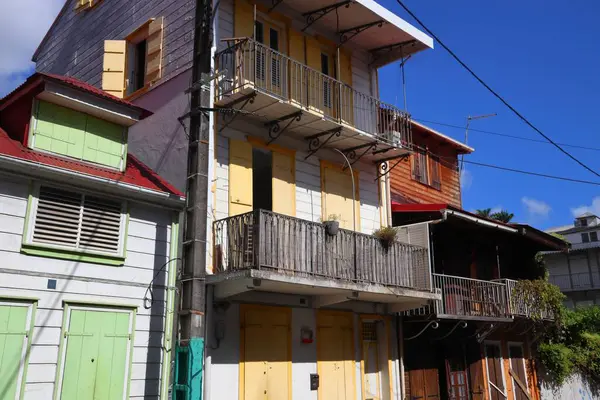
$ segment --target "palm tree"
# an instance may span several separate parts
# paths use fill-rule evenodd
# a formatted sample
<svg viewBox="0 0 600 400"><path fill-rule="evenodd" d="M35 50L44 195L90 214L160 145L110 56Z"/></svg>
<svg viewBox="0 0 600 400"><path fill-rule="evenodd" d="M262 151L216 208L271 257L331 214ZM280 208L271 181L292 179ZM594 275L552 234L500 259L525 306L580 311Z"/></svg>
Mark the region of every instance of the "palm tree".
<svg viewBox="0 0 600 400"><path fill-rule="evenodd" d="M491 218L499 221L504 223L508 223L513 219L514 215L513 213L509 213L509 212L505 210L501 210L501 211L495 213L490 216Z"/></svg>
<svg viewBox="0 0 600 400"><path fill-rule="evenodd" d="M483 217L488 218L492 217L491 208L488 208L484 209L477 209L475 212L477 215Z"/></svg>

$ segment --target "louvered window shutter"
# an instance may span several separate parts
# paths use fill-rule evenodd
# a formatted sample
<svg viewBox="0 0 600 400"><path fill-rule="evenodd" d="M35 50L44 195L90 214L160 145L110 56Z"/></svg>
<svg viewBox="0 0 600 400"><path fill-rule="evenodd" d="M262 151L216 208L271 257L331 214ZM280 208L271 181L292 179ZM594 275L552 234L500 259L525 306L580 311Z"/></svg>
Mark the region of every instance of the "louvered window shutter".
<svg viewBox="0 0 600 400"><path fill-rule="evenodd" d="M162 74L162 58L163 36L163 17L160 17L151 22L148 26L146 69L145 83L148 84L155 82L161 78Z"/></svg>
<svg viewBox="0 0 600 400"><path fill-rule="evenodd" d="M126 40L105 40L104 45L103 72L102 79L102 89L107 92L117 97L124 98L125 88L126 52L127 44Z"/></svg>
<svg viewBox="0 0 600 400"><path fill-rule="evenodd" d="M120 253L122 238L123 220L122 206L120 202L72 192L60 189L41 186L39 194L31 242L35 243L55 245L83 251L88 250L105 253L116 254Z"/></svg>

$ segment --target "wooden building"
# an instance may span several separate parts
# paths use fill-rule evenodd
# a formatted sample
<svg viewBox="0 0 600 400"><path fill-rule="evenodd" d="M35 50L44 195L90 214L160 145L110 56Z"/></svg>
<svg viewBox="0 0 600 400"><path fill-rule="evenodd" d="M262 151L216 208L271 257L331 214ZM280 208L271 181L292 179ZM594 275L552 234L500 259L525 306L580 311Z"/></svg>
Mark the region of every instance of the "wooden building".
<svg viewBox="0 0 600 400"><path fill-rule="evenodd" d="M171 355L179 213L185 203L181 193L127 151L128 129L149 115L147 111L73 78L37 73L0 101L0 288L0 399L126 399L167 397Z"/></svg>

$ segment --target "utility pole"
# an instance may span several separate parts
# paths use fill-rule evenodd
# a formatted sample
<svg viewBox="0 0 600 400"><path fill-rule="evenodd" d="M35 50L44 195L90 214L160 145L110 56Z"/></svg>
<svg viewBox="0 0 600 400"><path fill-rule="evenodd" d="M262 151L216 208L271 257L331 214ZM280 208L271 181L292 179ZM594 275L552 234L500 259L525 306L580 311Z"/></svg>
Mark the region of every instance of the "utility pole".
<svg viewBox="0 0 600 400"><path fill-rule="evenodd" d="M180 398L178 393L187 392L186 399L202 399L203 375L205 339L205 290L207 234L207 214L209 157L210 113L206 110L210 104L210 81L209 76L211 71L212 9L211 0L196 0L195 24L192 73L193 85L189 90L191 94L190 122L186 188L187 200L183 233L182 273L180 278L181 298L181 306L179 312L180 334L175 367L174 386L175 398Z"/></svg>

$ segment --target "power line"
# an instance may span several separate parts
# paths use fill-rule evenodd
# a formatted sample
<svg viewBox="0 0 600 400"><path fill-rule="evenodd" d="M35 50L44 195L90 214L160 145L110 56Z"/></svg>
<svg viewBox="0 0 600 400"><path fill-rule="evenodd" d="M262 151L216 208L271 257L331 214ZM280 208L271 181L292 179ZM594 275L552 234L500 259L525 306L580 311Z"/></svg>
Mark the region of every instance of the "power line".
<svg viewBox="0 0 600 400"><path fill-rule="evenodd" d="M484 81L468 66L425 25L421 21L414 13L405 6L401 0L397 0L401 7L430 35L465 69L482 85L508 108L518 117L540 135L562 152L581 166L598 177L600 177L600 173L597 172L572 155L535 126Z"/></svg>
<svg viewBox="0 0 600 400"><path fill-rule="evenodd" d="M488 134L503 137L520 140L533 142L545 144L552 144L546 141L538 139L530 138L514 135L491 131L469 128L469 132L476 132ZM438 125L447 127L460 129L464 130L466 128L463 126L446 123L428 120L413 117L414 120L426 123ZM600 148L591 147L579 145L570 144L562 143L556 143L562 146L595 151L600 151Z"/></svg>
<svg viewBox="0 0 600 400"><path fill-rule="evenodd" d="M488 164L465 160L464 162L470 164L490 168L517 173L535 176L547 178L552 179L572 182L593 185L600 186L600 182L596 182L566 177L557 176L546 174L527 171Z"/></svg>

